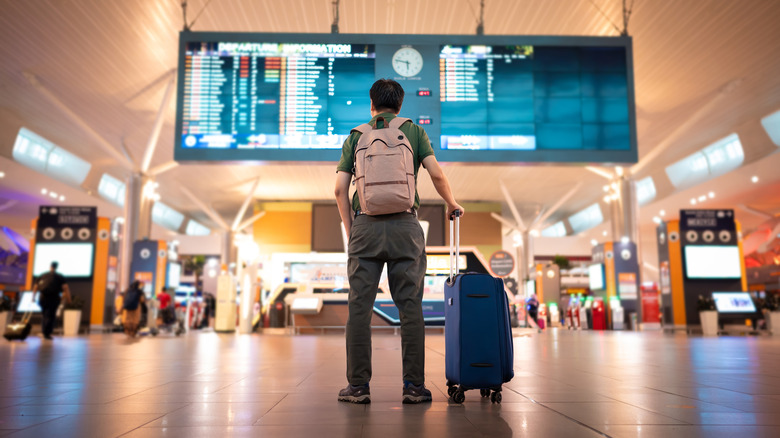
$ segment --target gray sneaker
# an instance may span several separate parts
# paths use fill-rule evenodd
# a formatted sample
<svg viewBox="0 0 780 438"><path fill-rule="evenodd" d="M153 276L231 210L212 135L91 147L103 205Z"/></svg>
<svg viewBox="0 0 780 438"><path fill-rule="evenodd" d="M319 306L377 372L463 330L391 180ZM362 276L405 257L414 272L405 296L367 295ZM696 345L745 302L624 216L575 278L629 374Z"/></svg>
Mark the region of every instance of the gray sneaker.
<svg viewBox="0 0 780 438"><path fill-rule="evenodd" d="M342 389L339 393L338 400L344 402L349 402L359 404L366 404L370 403L370 390L368 384L356 386L349 384L346 388Z"/></svg>
<svg viewBox="0 0 780 438"><path fill-rule="evenodd" d="M424 402L428 402L432 401L431 391L426 388L424 384L417 386L410 383L405 383L403 391L403 404L415 404Z"/></svg>

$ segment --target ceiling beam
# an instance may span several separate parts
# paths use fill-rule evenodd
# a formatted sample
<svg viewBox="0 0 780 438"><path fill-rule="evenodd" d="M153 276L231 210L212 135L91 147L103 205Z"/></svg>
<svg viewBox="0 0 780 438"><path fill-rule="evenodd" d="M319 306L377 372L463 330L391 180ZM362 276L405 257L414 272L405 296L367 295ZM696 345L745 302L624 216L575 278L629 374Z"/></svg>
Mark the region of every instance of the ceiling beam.
<svg viewBox="0 0 780 438"><path fill-rule="evenodd" d="M175 161L170 161L157 166L150 169L146 172L148 175L155 176L159 176L159 175L175 168L179 166L179 163Z"/></svg>
<svg viewBox="0 0 780 438"><path fill-rule="evenodd" d="M122 165L132 171L136 166L125 155L120 152L110 143L85 122L81 117L72 110L39 81L37 77L32 72L23 72L23 74L30 84L38 90L42 94L53 104L62 111L85 132L93 137L101 148L115 159Z"/></svg>
<svg viewBox="0 0 780 438"><path fill-rule="evenodd" d="M243 230L264 216L266 213L265 211L261 211L248 219L240 223L236 229L233 231L241 231Z"/></svg>
<svg viewBox="0 0 780 438"><path fill-rule="evenodd" d="M499 185L500 189L504 196L507 202L511 212L515 220L520 232L524 232L526 228L513 200L510 195L503 181L499 180Z"/></svg>
<svg viewBox="0 0 780 438"><path fill-rule="evenodd" d="M537 227L543 226L546 220L577 192L583 183L579 182L573 187L562 197L546 212L538 219L537 223Z"/></svg>
<svg viewBox="0 0 780 438"><path fill-rule="evenodd" d="M254 182L251 187L233 222L232 230L236 231L244 227L239 228L239 225L246 211L248 206L252 200L254 196L255 192L260 181L260 176Z"/></svg>
<svg viewBox="0 0 780 438"><path fill-rule="evenodd" d="M611 181L614 177L615 175L605 170L598 167L590 166L586 166L585 169L602 177Z"/></svg>
<svg viewBox="0 0 780 438"><path fill-rule="evenodd" d="M159 138L159 137L165 118L166 111L169 106L172 99L175 81L175 77L172 73L171 76L166 87L165 91L153 128L145 150L145 152L141 166L141 172L146 173L149 169Z"/></svg>
<svg viewBox="0 0 780 438"><path fill-rule="evenodd" d="M225 231L229 231L231 229L228 225L212 208L208 206L196 196L191 192L182 184L180 184L180 190L213 221Z"/></svg>

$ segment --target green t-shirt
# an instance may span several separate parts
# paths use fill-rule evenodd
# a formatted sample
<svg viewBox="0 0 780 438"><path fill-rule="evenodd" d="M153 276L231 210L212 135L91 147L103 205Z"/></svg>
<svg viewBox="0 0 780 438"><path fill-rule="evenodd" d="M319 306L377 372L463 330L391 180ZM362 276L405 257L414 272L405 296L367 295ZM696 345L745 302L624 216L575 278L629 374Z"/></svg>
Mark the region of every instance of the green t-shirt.
<svg viewBox="0 0 780 438"><path fill-rule="evenodd" d="M411 122L403 124L400 129L406 136L410 140L410 144L414 153L414 167L415 183L416 183L419 168L423 159L434 154L434 152L427 134L423 128ZM337 171L352 173L354 165L354 151L359 138L362 134L359 132L353 132L345 141L342 147L342 155L337 167ZM381 113L370 120L369 125L375 126L377 118L382 117L388 123L397 116L392 113ZM359 199L356 191L352 199L352 207L355 212L360 209ZM414 207L416 210L420 206L419 196L415 188L415 198Z"/></svg>

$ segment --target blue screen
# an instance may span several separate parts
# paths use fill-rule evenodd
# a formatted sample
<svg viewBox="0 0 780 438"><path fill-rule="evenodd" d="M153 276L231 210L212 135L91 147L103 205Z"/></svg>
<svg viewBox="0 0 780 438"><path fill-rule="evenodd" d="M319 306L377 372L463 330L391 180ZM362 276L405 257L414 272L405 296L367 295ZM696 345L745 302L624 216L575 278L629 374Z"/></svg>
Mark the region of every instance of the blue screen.
<svg viewBox="0 0 780 438"><path fill-rule="evenodd" d="M398 81L406 91L400 116L408 117L425 129L439 160L467 162L637 162L633 110L633 78L631 68L631 43L629 38L418 35L264 34L181 33L175 159L183 161L338 161L342 145L352 129L371 119L369 90L376 79L389 78Z"/></svg>

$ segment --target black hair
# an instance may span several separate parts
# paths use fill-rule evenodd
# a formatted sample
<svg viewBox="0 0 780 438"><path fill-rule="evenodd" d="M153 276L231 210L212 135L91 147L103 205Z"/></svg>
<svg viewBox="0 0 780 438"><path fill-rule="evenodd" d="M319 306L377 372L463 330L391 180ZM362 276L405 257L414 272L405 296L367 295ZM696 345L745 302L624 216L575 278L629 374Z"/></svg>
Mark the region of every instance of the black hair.
<svg viewBox="0 0 780 438"><path fill-rule="evenodd" d="M50 266L55 270L57 269L59 264L58 263L57 261L52 261Z"/></svg>
<svg viewBox="0 0 780 438"><path fill-rule="evenodd" d="M378 79L372 86L369 93L374 106L375 110L383 110L381 109L391 110L395 113L399 113L404 99L404 91L401 85L393 79Z"/></svg>

